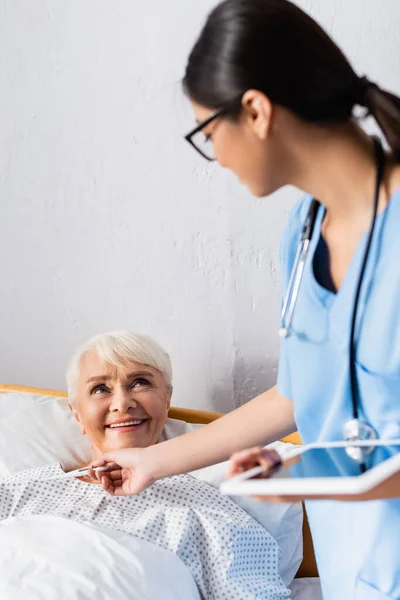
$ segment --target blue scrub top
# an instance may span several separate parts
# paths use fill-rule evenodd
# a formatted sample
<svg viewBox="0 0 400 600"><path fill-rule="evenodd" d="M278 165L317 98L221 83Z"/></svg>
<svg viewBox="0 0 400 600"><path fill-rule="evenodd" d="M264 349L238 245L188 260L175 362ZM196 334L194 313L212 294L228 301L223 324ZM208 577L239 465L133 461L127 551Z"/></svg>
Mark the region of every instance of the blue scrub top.
<svg viewBox="0 0 400 600"><path fill-rule="evenodd" d="M279 393L293 400L296 422L304 443L343 439L343 426L352 416L348 358L351 316L356 288L367 239L366 234L359 244L340 289L336 294L322 287L315 278L313 266L315 250L319 241L324 211L320 207L292 322L292 335L282 341L278 380ZM360 417L374 426L380 438L400 437L400 189L391 198L386 209L377 216L376 226L360 297L355 336L357 341L356 366L361 402ZM307 508L325 600L369 600L400 599L400 499L363 502L308 501ZM282 288L285 293L300 237L302 226L312 199L307 195L296 205L289 218L284 232L281 249Z"/></svg>

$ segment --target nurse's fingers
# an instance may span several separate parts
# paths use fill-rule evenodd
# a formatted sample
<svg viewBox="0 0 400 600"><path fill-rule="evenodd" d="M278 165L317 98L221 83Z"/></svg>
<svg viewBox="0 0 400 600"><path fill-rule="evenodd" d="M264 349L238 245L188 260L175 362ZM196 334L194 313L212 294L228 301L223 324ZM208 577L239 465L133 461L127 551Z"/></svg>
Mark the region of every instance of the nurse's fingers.
<svg viewBox="0 0 400 600"><path fill-rule="evenodd" d="M119 480L117 479L122 479L122 472L120 467L118 467L118 468L112 471L102 472L96 472L97 477L100 482L103 475L107 477L112 481Z"/></svg>
<svg viewBox="0 0 400 600"><path fill-rule="evenodd" d="M253 467L258 465L261 454L261 447L254 447L256 448L249 449L234 453L231 457L228 466L226 477L229 478L233 477L243 472L248 470Z"/></svg>
<svg viewBox="0 0 400 600"><path fill-rule="evenodd" d="M101 460L96 462L90 466L90 469L95 472L104 472L121 468L119 464L114 461L109 461Z"/></svg>
<svg viewBox="0 0 400 600"><path fill-rule="evenodd" d="M104 486L102 481L101 483L102 483L104 489L110 493L112 492L114 496L115 494L115 490L122 487L123 482L122 479L112 481L108 480L105 484L107 488L107 490Z"/></svg>
<svg viewBox="0 0 400 600"><path fill-rule="evenodd" d="M263 449L260 447L250 449L236 453L231 458L226 476L229 478L246 471L256 466L261 466L265 468L266 472L263 476L267 476L270 474L270 470L277 468L281 463L281 459L278 453L272 449Z"/></svg>
<svg viewBox="0 0 400 600"><path fill-rule="evenodd" d="M256 466L260 466L264 467L265 472L258 477L268 477L279 468L282 463L280 455L273 449L264 449L257 447L252 449L240 452L233 455L230 462L226 476L229 478L246 471Z"/></svg>
<svg viewBox="0 0 400 600"><path fill-rule="evenodd" d="M282 464L282 458L276 450L272 449L264 449L261 451L260 464L267 470L268 474L263 476L269 476L279 468Z"/></svg>
<svg viewBox="0 0 400 600"><path fill-rule="evenodd" d="M106 471L96 471L92 469L88 472L89 476L96 479L100 482L104 474L111 479L117 479L121 477L121 468L118 464L114 463L111 463L103 465L108 467Z"/></svg>
<svg viewBox="0 0 400 600"><path fill-rule="evenodd" d="M108 493L113 496L125 496L126 494L124 493L122 480L117 480L113 482L107 477L103 475L103 476L101 480L101 484L104 490Z"/></svg>
<svg viewBox="0 0 400 600"><path fill-rule="evenodd" d="M103 461L104 464L102 465L95 464L96 467L99 466L107 467L107 471L105 472L110 472L116 470L121 469L121 467L118 463L114 462L115 461L109 462ZM96 471L100 473L105 471Z"/></svg>

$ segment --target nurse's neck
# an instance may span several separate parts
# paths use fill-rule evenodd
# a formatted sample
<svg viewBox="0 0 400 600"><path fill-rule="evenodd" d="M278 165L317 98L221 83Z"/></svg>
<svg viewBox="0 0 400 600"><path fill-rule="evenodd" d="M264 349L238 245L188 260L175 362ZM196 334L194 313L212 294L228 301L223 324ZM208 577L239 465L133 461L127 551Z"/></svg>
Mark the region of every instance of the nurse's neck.
<svg viewBox="0 0 400 600"><path fill-rule="evenodd" d="M373 142L357 124L353 122L345 126L326 128L319 128L305 124L296 124L304 130L295 132L296 138L291 148L293 163L293 179L292 184L310 194L321 202L326 207L326 219L334 226L365 230L369 228L373 206L376 177L376 160ZM393 192L400 187L400 169L388 160L379 200L378 213L385 208Z"/></svg>

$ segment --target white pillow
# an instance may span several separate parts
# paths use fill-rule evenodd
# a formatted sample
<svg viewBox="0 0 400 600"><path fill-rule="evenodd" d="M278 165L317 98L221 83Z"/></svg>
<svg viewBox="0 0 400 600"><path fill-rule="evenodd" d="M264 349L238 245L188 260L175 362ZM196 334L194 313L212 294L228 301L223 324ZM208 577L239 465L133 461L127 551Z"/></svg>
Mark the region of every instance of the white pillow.
<svg viewBox="0 0 400 600"><path fill-rule="evenodd" d="M90 445L86 437L82 435L76 422L68 408L68 399L22 393L8 393L0 396L0 475L53 463L59 461L67 471L91 461ZM303 511L300 503L283 504L267 503L260 503L248 497L234 497L234 501L260 523L277 541L281 549L280 574L286 586L290 584L302 560L302 525ZM228 463L221 463L193 472L193 476L218 488L224 477ZM165 427L161 440L171 439L201 426L170 419ZM277 442L271 446L277 446L280 452L293 446Z"/></svg>
<svg viewBox="0 0 400 600"><path fill-rule="evenodd" d="M8 393L0 395L0 475L53 463L59 461L66 470L70 470L89 461L91 456L91 446L86 437L82 435L76 422L68 408L68 398L43 396L26 393Z"/></svg>
<svg viewBox="0 0 400 600"><path fill-rule="evenodd" d="M57 517L44 515L32 515L10 519L0 523L0 573L0 599L6 600L101 600L200 600L196 584L189 570L175 554L148 542L117 531L105 529Z"/></svg>

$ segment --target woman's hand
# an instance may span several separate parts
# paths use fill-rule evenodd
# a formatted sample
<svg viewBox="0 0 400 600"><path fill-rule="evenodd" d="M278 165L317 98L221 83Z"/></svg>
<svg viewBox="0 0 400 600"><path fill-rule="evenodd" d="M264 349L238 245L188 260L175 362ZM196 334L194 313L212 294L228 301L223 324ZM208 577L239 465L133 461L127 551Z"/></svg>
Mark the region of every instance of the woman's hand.
<svg viewBox="0 0 400 600"><path fill-rule="evenodd" d="M156 479L153 475L146 448L132 448L119 450L105 454L101 459L93 463L93 467L104 466L108 467L108 471L89 471L89 476L96 478L101 484L104 490L114 496L128 496L140 493L148 487L153 484Z"/></svg>
<svg viewBox="0 0 400 600"><path fill-rule="evenodd" d="M264 467L265 471L260 477L265 478L270 476L276 469L282 465L282 460L279 454L273 449L264 449L260 447L256 447L251 449L247 449L233 454L230 460L226 477L231 478L252 468L258 466Z"/></svg>
<svg viewBox="0 0 400 600"><path fill-rule="evenodd" d="M267 478L274 474L283 464L281 456L274 449L264 449L260 447L253 448L239 452L232 455L226 477L231 478L252 468L258 466L264 467L264 472L256 478ZM304 500L306 498L298 496L254 495L253 498L261 502L276 502L280 503L297 502ZM318 498L324 498L322 496Z"/></svg>
<svg viewBox="0 0 400 600"><path fill-rule="evenodd" d="M260 466L264 468L264 472L257 478L269 478L282 464L282 460L279 454L274 449L264 449L260 447L256 447L254 448L238 452L232 455L226 476L227 478L231 478L235 476L251 469L256 466ZM252 496L256 499L262 501L271 501L272 497L258 496ZM274 497L274 500L279 501L280 499Z"/></svg>
<svg viewBox="0 0 400 600"><path fill-rule="evenodd" d="M396 472L388 478L369 491L357 494L339 494L335 495L319 494L295 496L293 495L277 496L267 495L251 496L262 502L280 502L284 503L311 500L330 500L350 502L355 501L355 502L394 498L400 498L400 472ZM263 466L266 471L257 477L264 478L270 477L281 465L289 464L291 459L283 461L277 452L271 449L264 449L258 447L238 452L232 455L226 477L231 478L252 468L258 466Z"/></svg>

